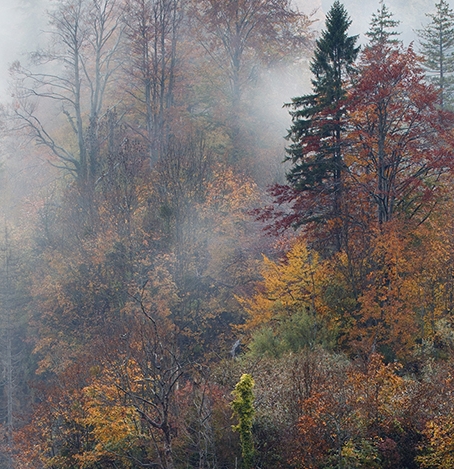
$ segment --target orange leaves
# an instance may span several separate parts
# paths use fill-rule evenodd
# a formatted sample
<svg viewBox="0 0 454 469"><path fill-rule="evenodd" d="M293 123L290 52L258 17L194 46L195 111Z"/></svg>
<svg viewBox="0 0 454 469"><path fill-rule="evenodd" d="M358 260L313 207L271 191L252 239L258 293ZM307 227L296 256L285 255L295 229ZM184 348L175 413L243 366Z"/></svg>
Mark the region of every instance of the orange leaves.
<svg viewBox="0 0 454 469"><path fill-rule="evenodd" d="M127 455L139 430L139 416L132 406L128 406L122 401L115 384L106 380L107 375L101 371L101 367L95 367L91 370L73 365L60 375L60 380L44 388L40 404L36 406L32 422L17 433L17 443L27 449L20 458L24 465L33 464L37 467L40 461L46 467L64 468L75 467L82 469L91 468L99 464L120 464L124 467L131 467Z"/></svg>
<svg viewBox="0 0 454 469"><path fill-rule="evenodd" d="M383 467L378 463L386 458L386 452L396 433L405 431L402 425L408 408L407 398L408 388L407 382L397 375L398 365L386 365L379 354L373 354L367 362L348 365L342 374L342 367L319 383L313 393L301 402L303 414L299 422L300 441L302 446L300 452L304 467L316 468L325 467L327 463L336 461L341 465L350 465L360 468Z"/></svg>
<svg viewBox="0 0 454 469"><path fill-rule="evenodd" d="M363 422L371 427L379 426L386 431L393 431L393 427L400 416L400 412L405 408L406 392L406 381L396 373L402 368L397 364L383 364L383 357L377 354L372 354L365 365L364 369L355 369L349 370L347 381L347 385L353 388L352 396L355 409L355 414L358 422Z"/></svg>
<svg viewBox="0 0 454 469"><path fill-rule="evenodd" d="M447 315L451 309L453 281L450 273L453 253L450 229L443 224L442 220L434 218L425 224L414 228L397 221L389 222L371 236L370 249L367 259L367 270L362 282L360 294L358 296L359 307L352 314L354 324L348 335L350 346L367 354L376 351L382 351L390 358L397 356L403 360L414 348L416 342L422 339L427 339L433 335L436 322Z"/></svg>
<svg viewBox="0 0 454 469"><path fill-rule="evenodd" d="M385 343L398 353L409 351L418 332L415 305L417 289L412 276L412 267L406 245L407 240L399 225L388 224L383 232L378 232L373 240L373 250L369 259L371 269L359 300L361 307L356 320L356 326L351 333L352 339L358 333L357 346L367 354L379 349Z"/></svg>
<svg viewBox="0 0 454 469"><path fill-rule="evenodd" d="M243 297L239 300L249 316L244 329L249 330L267 325L274 329L296 314L307 311L327 329L338 329L341 334L340 344L345 350L366 355L375 352L384 353L388 359L398 358L405 361L418 342L433 336L437 322L451 313L454 287L452 272L454 251L451 226L446 221L450 219L451 203L445 201L422 225L397 217L379 225L366 216L361 220L360 229L352 225L346 249L320 262L315 251L310 251L302 239L296 240L282 260L276 262L264 257L261 269L262 280L257 286L256 293L248 299ZM271 342L271 334L265 335L260 340Z"/></svg>
<svg viewBox="0 0 454 469"><path fill-rule="evenodd" d="M424 430L424 435L427 440L427 445L421 445L421 455L416 458L420 464L422 468L439 469L450 469L454 467L454 441L453 437L454 425L454 416L450 414L436 417L428 422Z"/></svg>
<svg viewBox="0 0 454 469"><path fill-rule="evenodd" d="M122 404L117 388L109 384L104 384L96 380L92 384L84 388L83 392L87 399L84 404L85 416L81 423L89 429L95 443L91 451L87 451L77 457L82 467L86 467L108 458L117 459L119 454L126 452L132 447L134 438L138 434L139 426L139 416L133 407ZM129 467L130 463L125 456L122 463Z"/></svg>
<svg viewBox="0 0 454 469"><path fill-rule="evenodd" d="M129 314L139 311L141 307L155 315L162 321L169 317L173 308L177 305L180 300L178 294L177 287L171 273L175 266L175 260L173 255L158 255L154 260L153 264L150 265L147 261L141 268L146 269L146 274L141 280L144 285L137 285L135 281L131 281L128 285L123 286L128 289L128 301L124 302L122 312Z"/></svg>
<svg viewBox="0 0 454 469"><path fill-rule="evenodd" d="M304 225L306 240L327 260L314 268L314 278L318 279L318 287L312 290L309 300L299 290L300 296L295 301L292 286L294 280L283 274L279 266L266 270L260 292L246 306L251 317L250 324L266 323L276 316L274 309L293 315L296 302L338 322L346 350L367 354L377 351L385 353L388 359L407 356L419 341L433 334L434 324L452 309L451 236L444 228L442 218L450 219L446 196L452 189L452 155L454 147L449 114L440 112L437 106L438 95L435 89L427 84L419 58L412 48L390 43L369 46L364 49L346 98L346 117L339 146L342 150L342 162L338 170L342 188L334 215L328 221L325 216L329 188L318 194L312 190L321 164L312 175L312 163L296 164L302 149L300 140L294 148L294 167L288 175L302 181L299 187L275 186L272 192L276 202L275 208L262 212L262 220L277 220L273 228L276 232L287 227ZM337 235L338 241L335 254L329 244L329 233ZM298 131L304 135L310 122L302 119ZM296 109L310 97L295 101ZM307 118L307 110L302 106L301 117ZM274 277L274 286L266 277ZM304 269L299 266L299 270L304 278ZM274 289L280 292L273 297Z"/></svg>

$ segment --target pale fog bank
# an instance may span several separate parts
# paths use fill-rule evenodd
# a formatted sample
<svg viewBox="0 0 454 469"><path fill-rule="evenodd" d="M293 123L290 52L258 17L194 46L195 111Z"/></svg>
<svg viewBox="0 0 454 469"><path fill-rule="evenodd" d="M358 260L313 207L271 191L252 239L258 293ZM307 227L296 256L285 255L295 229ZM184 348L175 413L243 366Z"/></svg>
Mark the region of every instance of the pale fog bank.
<svg viewBox="0 0 454 469"><path fill-rule="evenodd" d="M45 32L47 25L47 11L57 4L59 0L0 0L0 101L8 100L9 95L8 91L9 67L14 60L26 61L26 54L44 44L46 36ZM394 14L395 19L400 21L399 29L402 33L400 38L407 44L411 41L415 41L416 49L418 45L415 31L427 23L428 19L425 14L434 11L435 0L414 0L410 2L406 0L389 0L384 2ZM379 0L344 0L343 2L351 17L352 23L350 33L360 35L360 41L364 42L364 34L369 26L371 16L379 7ZM333 0L294 0L299 10L307 14L311 14L314 21L313 29L318 30L324 28L324 16L332 4ZM453 6L454 0L450 0L449 5Z"/></svg>

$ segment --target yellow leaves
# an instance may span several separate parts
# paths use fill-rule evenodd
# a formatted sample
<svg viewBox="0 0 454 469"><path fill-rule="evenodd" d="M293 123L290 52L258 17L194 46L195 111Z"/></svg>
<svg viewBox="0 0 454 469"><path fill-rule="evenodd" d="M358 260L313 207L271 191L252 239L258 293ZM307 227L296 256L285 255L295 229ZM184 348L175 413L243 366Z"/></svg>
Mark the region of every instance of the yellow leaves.
<svg viewBox="0 0 454 469"><path fill-rule="evenodd" d="M258 288L258 292L251 299L237 298L250 316L244 328L249 329L269 323L274 319L278 319L280 315L289 316L299 311L311 310L316 313L320 283L318 266L319 262L317 254L309 251L305 243L300 239L295 241L291 249L281 261L275 262L264 256L261 271L263 279Z"/></svg>
<svg viewBox="0 0 454 469"><path fill-rule="evenodd" d="M275 315L275 311L273 310L274 302L268 299L261 295L257 295L252 299L246 299L238 297L237 298L240 303L248 314L249 316L248 322L246 324L245 328L250 329L268 323L273 319Z"/></svg>
<svg viewBox="0 0 454 469"><path fill-rule="evenodd" d="M72 438L71 432L73 427L81 429L85 435L86 441L73 456L79 468L83 469L88 468L108 460L121 461L122 467L130 467L131 463L126 455L133 445L134 437L138 435L139 421L139 416L133 407L124 403L119 395L118 390L108 372L103 372L99 369L90 384L79 391L79 397L67 417L67 421L71 423L68 439Z"/></svg>
<svg viewBox="0 0 454 469"><path fill-rule="evenodd" d="M442 318L449 316L454 308L454 283L452 274L454 262L454 226L446 230L443 224L450 214L447 206L445 215L438 219L434 217L424 225L414 225L393 220L371 229L367 236L351 238L349 250L339 252L322 261L312 252L301 239L294 241L286 255L278 262L264 256L261 266L262 281L258 283L255 294L249 298L237 298L248 315L244 330L265 326L270 333L276 330L277 325L301 312L309 312L325 329L340 331L344 347L366 355L376 351L385 353L388 360L396 358L405 360L419 343L435 336L436 326Z"/></svg>
<svg viewBox="0 0 454 469"><path fill-rule="evenodd" d="M145 266L149 269L147 275L148 279L145 288L141 288L136 285L131 285L129 289L130 291L130 296L141 300L144 307L148 312L153 312L163 318L167 317L171 314L171 309L178 303L179 299L176 285L170 271L174 266L175 260L173 256L167 255L156 256L155 263L151 266ZM127 312L137 307L137 300L126 304L123 311Z"/></svg>
<svg viewBox="0 0 454 469"><path fill-rule="evenodd" d="M422 468L439 469L454 469L454 419L452 415L447 415L438 417L428 422L424 430L424 434L428 441L421 449L425 448L423 454L415 458Z"/></svg>
<svg viewBox="0 0 454 469"><path fill-rule="evenodd" d="M81 423L86 427L91 429L91 434L96 442L92 450L79 456L78 459L85 464L89 463L93 463L102 458L110 455L111 452L117 452L120 448L124 450L128 448L133 435L137 433L137 427L138 415L133 407L119 404L119 399L117 389L111 385L102 384L98 381L93 384L85 388L84 393L87 398L87 400L84 406L85 416Z"/></svg>
<svg viewBox="0 0 454 469"><path fill-rule="evenodd" d="M240 225L250 218L246 210L255 207L259 200L259 193L256 185L252 179L245 175L236 173L232 168L222 165L218 165L213 170L212 176L206 183L206 197L200 209L202 214L206 219L211 227L213 233L223 236L228 235L232 236L238 229Z"/></svg>

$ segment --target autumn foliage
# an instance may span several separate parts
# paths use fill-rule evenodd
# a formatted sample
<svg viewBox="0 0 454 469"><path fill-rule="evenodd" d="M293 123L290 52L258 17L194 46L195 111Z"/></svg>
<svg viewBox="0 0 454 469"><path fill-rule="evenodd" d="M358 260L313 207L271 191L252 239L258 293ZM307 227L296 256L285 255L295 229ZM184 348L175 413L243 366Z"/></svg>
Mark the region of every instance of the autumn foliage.
<svg viewBox="0 0 454 469"><path fill-rule="evenodd" d="M11 233L7 221L0 247L0 347L4 361L0 384L0 468L69 469L131 468L189 469L265 468L280 469L443 469L453 467L454 320L453 114L440 104L440 92L430 84L414 46L405 47L385 34L359 50L354 36L348 36L349 19L345 8L336 0L320 40L312 42L311 17L277 0L182 1L176 0L59 0L51 15L52 51L35 53L29 66L14 64L16 88L11 116L11 145L23 161L50 160L49 175L27 179L27 192L13 197L2 187L0 196L17 200L9 213L18 226ZM274 139L268 112L253 112L263 103L263 80L285 66L289 74L311 47L315 47L313 93L292 100L285 183L274 163L283 158L283 142ZM342 60L326 51L341 40ZM36 67L55 63L55 75Z"/></svg>

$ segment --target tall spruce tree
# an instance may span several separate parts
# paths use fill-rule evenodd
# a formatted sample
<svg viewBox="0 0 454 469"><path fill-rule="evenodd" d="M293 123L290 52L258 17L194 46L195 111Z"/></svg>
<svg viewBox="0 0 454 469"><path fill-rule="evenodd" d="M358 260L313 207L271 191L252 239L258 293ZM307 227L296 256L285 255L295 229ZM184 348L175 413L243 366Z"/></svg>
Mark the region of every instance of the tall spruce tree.
<svg viewBox="0 0 454 469"><path fill-rule="evenodd" d="M426 69L429 80L440 89L440 105L442 109L446 107L452 107L454 99L454 12L445 0L440 0L440 2L435 4L435 13L426 15L432 20L424 28L418 31L418 35L420 39L421 51L424 58L424 65Z"/></svg>
<svg viewBox="0 0 454 469"><path fill-rule="evenodd" d="M286 159L291 161L293 165L287 175L287 179L292 189L307 196L311 208L298 215L296 224L303 224L312 222L331 223L334 228L331 233L336 251L342 248L342 231L340 227L340 221L342 217L342 177L343 171L342 140L343 120L345 116L345 80L354 69L353 65L359 51L357 45L357 36L351 36L347 34L351 21L345 8L339 1L335 1L327 15L325 24L326 28L316 42L316 46L310 69L314 76L312 80L313 94L295 98L287 106L291 108L292 124L287 136L291 143L287 150L288 155Z"/></svg>

